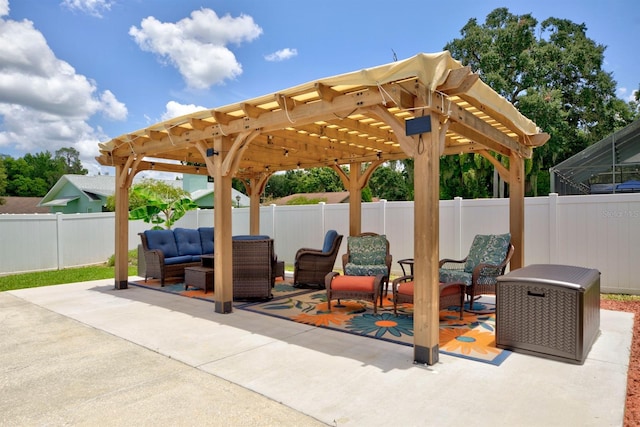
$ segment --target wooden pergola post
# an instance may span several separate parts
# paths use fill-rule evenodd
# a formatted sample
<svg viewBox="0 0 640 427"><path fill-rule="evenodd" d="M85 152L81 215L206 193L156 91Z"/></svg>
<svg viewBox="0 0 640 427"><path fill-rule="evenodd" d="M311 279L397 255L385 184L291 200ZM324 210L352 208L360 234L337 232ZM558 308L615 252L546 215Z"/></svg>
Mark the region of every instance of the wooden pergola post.
<svg viewBox="0 0 640 427"><path fill-rule="evenodd" d="M214 180L215 184L214 201L215 210L214 217L214 254L221 254L214 257L214 265L215 291L216 292L215 311L223 314L232 312L233 294L232 245L232 202L231 197L232 179L231 175L223 175L223 165L224 158L228 151L229 142L223 137L216 137L214 141L214 165Z"/></svg>
<svg viewBox="0 0 640 427"><path fill-rule="evenodd" d="M128 289L128 244L129 222L129 197L128 193L130 180L127 166L116 165L115 209L115 289Z"/></svg>
<svg viewBox="0 0 640 427"><path fill-rule="evenodd" d="M414 362L432 365L438 362L439 358L439 187L439 160L440 156L439 137L439 121L437 115L431 114L431 132L414 136L415 145L414 164L414 257L417 261L414 266Z"/></svg>
<svg viewBox="0 0 640 427"><path fill-rule="evenodd" d="M515 152L512 151L509 159L509 185L510 227L511 241L514 246L514 253L510 261L510 269L513 270L524 267L524 229L525 225L524 220L524 183L525 179L524 175L524 159Z"/></svg>
<svg viewBox="0 0 640 427"><path fill-rule="evenodd" d="M349 170L349 232L350 236L355 236L361 233L362 221L362 214L361 210L362 204L362 189L360 185L360 180L362 164L361 162L351 162Z"/></svg>

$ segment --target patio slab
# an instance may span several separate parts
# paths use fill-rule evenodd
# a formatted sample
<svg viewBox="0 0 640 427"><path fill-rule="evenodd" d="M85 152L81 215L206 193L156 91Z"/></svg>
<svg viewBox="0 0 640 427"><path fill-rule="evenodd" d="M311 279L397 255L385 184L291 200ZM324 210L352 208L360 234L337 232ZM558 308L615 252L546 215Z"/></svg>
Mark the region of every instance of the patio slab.
<svg viewBox="0 0 640 427"><path fill-rule="evenodd" d="M3 325L0 353L3 361L0 371L0 424L41 424L44 420L72 424L90 424L99 420L103 425L146 424L153 418L155 425L196 424L199 419L207 426L222 420L225 425L389 425L447 425L592 426L617 426L623 424L627 374L634 316L629 313L601 310L601 332L584 365L576 365L513 352L499 367L442 354L439 363L433 366L413 365L413 348L401 345L309 326L241 310L225 315L215 313L212 303L136 287L115 291L112 279L97 281L20 290L0 293L0 309ZM34 398L28 387L46 394L41 398Z"/></svg>

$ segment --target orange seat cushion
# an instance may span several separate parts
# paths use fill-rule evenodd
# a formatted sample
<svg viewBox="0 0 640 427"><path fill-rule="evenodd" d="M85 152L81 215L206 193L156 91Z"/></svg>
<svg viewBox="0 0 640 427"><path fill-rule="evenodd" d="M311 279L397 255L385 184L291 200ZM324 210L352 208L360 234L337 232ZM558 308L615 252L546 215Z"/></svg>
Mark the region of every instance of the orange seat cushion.
<svg viewBox="0 0 640 427"><path fill-rule="evenodd" d="M373 292L374 288L375 278L374 276L336 276L331 282L331 289L334 290L350 291L365 292Z"/></svg>
<svg viewBox="0 0 640 427"><path fill-rule="evenodd" d="M412 281L407 281L409 282L404 282L399 284L398 289L398 294L410 296L414 296L414 282Z"/></svg>
<svg viewBox="0 0 640 427"><path fill-rule="evenodd" d="M398 289L398 294L410 296L414 295L414 281L409 281L405 282L399 284ZM440 284L441 289L440 290L440 295L441 297L453 295L460 293L460 289L459 285L449 285L443 288L443 284Z"/></svg>
<svg viewBox="0 0 640 427"><path fill-rule="evenodd" d="M442 297L446 296L455 295L460 293L460 285L456 284L457 285L447 285L446 287L442 288L443 284L441 284L440 296Z"/></svg>

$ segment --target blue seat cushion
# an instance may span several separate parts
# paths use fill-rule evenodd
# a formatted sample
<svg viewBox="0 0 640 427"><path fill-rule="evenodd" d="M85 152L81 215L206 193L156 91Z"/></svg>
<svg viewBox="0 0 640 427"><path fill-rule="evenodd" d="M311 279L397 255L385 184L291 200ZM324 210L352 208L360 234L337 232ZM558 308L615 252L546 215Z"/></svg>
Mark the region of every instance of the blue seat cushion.
<svg viewBox="0 0 640 427"><path fill-rule="evenodd" d="M175 239L178 251L178 255L182 256L187 255L202 255L202 245L199 231L195 229L177 228L174 231Z"/></svg>
<svg viewBox="0 0 640 427"><path fill-rule="evenodd" d="M159 250L163 253L165 258L175 257L179 255L173 230L146 230L144 232L149 249L154 250Z"/></svg>
<svg viewBox="0 0 640 427"><path fill-rule="evenodd" d="M188 255L184 255L182 256L178 256L167 258L165 258L165 265L173 265L177 264L194 262L194 256Z"/></svg>
<svg viewBox="0 0 640 427"><path fill-rule="evenodd" d="M266 240L270 239L270 237L266 235L237 235L232 237L233 240Z"/></svg>
<svg viewBox="0 0 640 427"><path fill-rule="evenodd" d="M214 227L199 227L198 231L200 235L200 239L202 248L202 254L214 254Z"/></svg>
<svg viewBox="0 0 640 427"><path fill-rule="evenodd" d="M334 242L338 235L337 231L335 230L328 230L325 236L324 242L322 250L323 253L327 253L331 251Z"/></svg>

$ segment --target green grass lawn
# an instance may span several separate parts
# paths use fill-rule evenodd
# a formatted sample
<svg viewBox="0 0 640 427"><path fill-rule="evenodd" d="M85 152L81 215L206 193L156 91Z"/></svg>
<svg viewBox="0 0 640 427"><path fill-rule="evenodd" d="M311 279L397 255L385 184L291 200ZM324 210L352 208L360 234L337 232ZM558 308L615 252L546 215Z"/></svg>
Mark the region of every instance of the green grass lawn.
<svg viewBox="0 0 640 427"><path fill-rule="evenodd" d="M3 291L71 283L112 278L115 278L114 261L114 256L111 256L107 263L101 265L46 271L33 272L0 276L0 292ZM128 276L137 276L137 250L135 249L128 252L129 263L128 272Z"/></svg>
<svg viewBox="0 0 640 427"><path fill-rule="evenodd" d="M70 283L110 278L114 278L114 267L106 265L72 268L61 270L34 272L4 276L0 276L0 291L14 290L18 289L53 285ZM137 266L129 266L128 276L133 276L137 275Z"/></svg>

